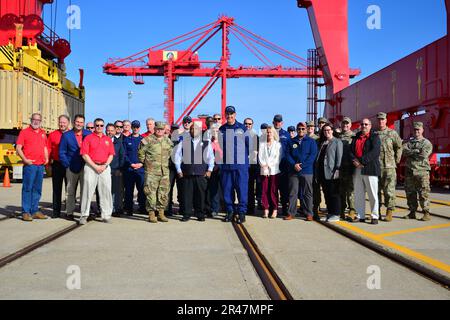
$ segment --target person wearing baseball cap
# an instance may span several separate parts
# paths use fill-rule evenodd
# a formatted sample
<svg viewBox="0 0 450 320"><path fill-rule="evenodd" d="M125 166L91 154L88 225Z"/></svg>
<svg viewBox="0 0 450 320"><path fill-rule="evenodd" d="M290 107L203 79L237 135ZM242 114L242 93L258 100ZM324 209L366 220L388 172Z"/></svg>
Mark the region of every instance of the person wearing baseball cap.
<svg viewBox="0 0 450 320"><path fill-rule="evenodd" d="M279 178L280 194L280 200L282 207L282 214L284 217L288 216L289 196L289 171L285 156L284 158L283 156L281 161L280 166L281 173ZM274 127L277 132L279 137L279 141L282 146L282 154L284 155L289 146L290 140L291 142L291 137L289 133L283 129L283 116L279 114L274 116L273 123Z"/></svg>
<svg viewBox="0 0 450 320"><path fill-rule="evenodd" d="M314 121L309 121L306 123L307 127L307 134L308 136L318 142L319 138L320 137L315 134L316 126Z"/></svg>
<svg viewBox="0 0 450 320"><path fill-rule="evenodd" d="M397 167L400 163L402 158L403 142L398 133L388 127L388 117L386 113L381 112L377 114L378 122L378 129L377 134L379 135L381 142L380 162L381 168L381 174L379 181L378 195L380 207L380 221L382 218L381 208L384 203L386 209L386 215L385 222L392 222L396 206Z"/></svg>
<svg viewBox="0 0 450 320"><path fill-rule="evenodd" d="M192 126L193 122L192 118L189 116L187 116L183 118L183 126L184 130L188 132L190 131L190 127Z"/></svg>
<svg viewBox="0 0 450 320"><path fill-rule="evenodd" d="M319 132L323 127L324 125L329 123L328 119L327 119L323 117L322 117L318 119L318 126Z"/></svg>
<svg viewBox="0 0 450 320"><path fill-rule="evenodd" d="M307 128L306 123L300 122L297 126L297 137L291 140L286 155L289 172L289 189L290 193L289 200L289 215L284 219L288 221L294 219L297 213L297 202L300 193L302 196L300 198L303 214L307 216L307 221L313 221L313 182L314 164L318 151L317 143L311 138L307 136L306 132Z"/></svg>
<svg viewBox="0 0 450 320"><path fill-rule="evenodd" d="M288 127L288 132L290 135L291 139L295 138L297 135L295 126L292 126Z"/></svg>
<svg viewBox="0 0 450 320"><path fill-rule="evenodd" d="M351 145L355 134L352 130L352 120L348 117L344 117L341 123L341 132L339 136L343 144L343 155L341 164L340 177L340 185L341 203L342 207L341 212L341 218L346 219L345 213L348 208L349 216L356 217L355 203L354 194L353 175L354 167L352 161L350 157L351 149Z"/></svg>
<svg viewBox="0 0 450 320"><path fill-rule="evenodd" d="M139 147L143 138L140 134L140 129L141 125L139 121L136 120L131 123L132 131L132 135L123 138L124 154L124 181L125 187L124 210L128 216L133 216L134 194L135 186L138 192L139 213L145 214L145 196L143 188L144 186L144 170L143 165L138 158L138 153Z"/></svg>
<svg viewBox="0 0 450 320"><path fill-rule="evenodd" d="M433 146L431 142L424 137L424 124L421 122L415 122L413 125L414 131L414 135L403 147L403 154L406 159L405 189L407 197L407 201L410 213L403 219L417 219L416 215L419 205L418 198L424 214L421 221L430 221L431 217L429 204L430 182L430 174L431 168L429 158L433 152Z"/></svg>
<svg viewBox="0 0 450 320"><path fill-rule="evenodd" d="M223 163L221 166L221 182L227 213L224 222L231 222L233 218L238 216L238 223L245 223L248 203L249 159L249 139L246 134L247 128L236 120L236 110L234 106L228 106L225 111L226 115L226 123L219 129L222 136L223 150ZM233 194L236 190L238 197L238 204L236 207Z"/></svg>

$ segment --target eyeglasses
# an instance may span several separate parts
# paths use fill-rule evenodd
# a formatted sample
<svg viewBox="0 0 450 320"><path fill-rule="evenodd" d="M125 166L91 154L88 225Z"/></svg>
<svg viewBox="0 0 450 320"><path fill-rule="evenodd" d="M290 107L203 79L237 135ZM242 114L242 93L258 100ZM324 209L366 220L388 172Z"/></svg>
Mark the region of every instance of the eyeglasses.
<svg viewBox="0 0 450 320"><path fill-rule="evenodd" d="M95 127L85 127L89 130L90 129L95 129Z"/></svg>
<svg viewBox="0 0 450 320"><path fill-rule="evenodd" d="M116 128L120 129L124 128L124 126L116 126Z"/></svg>
<svg viewBox="0 0 450 320"><path fill-rule="evenodd" d="M254 124L252 123L245 123L246 126L252 126Z"/></svg>
<svg viewBox="0 0 450 320"><path fill-rule="evenodd" d="M325 132L332 132L334 130L328 129L326 130L323 131Z"/></svg>
<svg viewBox="0 0 450 320"><path fill-rule="evenodd" d="M103 125L95 125L95 127L99 128L99 127L103 128L104 127L104 123Z"/></svg>
<svg viewBox="0 0 450 320"><path fill-rule="evenodd" d="M369 126L371 125L367 123L363 123L362 126L366 126L364 127Z"/></svg>
<svg viewBox="0 0 450 320"><path fill-rule="evenodd" d="M306 131L306 128L297 128L297 131Z"/></svg>
<svg viewBox="0 0 450 320"><path fill-rule="evenodd" d="M212 120L217 121L223 120L220 118L215 118Z"/></svg>

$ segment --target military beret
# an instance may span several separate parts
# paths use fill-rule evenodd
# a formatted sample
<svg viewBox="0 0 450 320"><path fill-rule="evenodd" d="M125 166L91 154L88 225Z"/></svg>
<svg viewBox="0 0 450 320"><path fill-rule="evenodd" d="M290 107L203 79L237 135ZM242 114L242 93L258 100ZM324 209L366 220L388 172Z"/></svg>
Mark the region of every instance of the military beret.
<svg viewBox="0 0 450 320"><path fill-rule="evenodd" d="M350 124L352 123L352 119L348 117L344 117L342 122L346 122Z"/></svg>
<svg viewBox="0 0 450 320"><path fill-rule="evenodd" d="M160 130L158 129L163 130L165 129L165 123L161 121L157 121L155 124L155 129Z"/></svg>
<svg viewBox="0 0 450 320"><path fill-rule="evenodd" d="M296 132L296 128L294 126L290 126L288 129L288 132Z"/></svg>
<svg viewBox="0 0 450 320"><path fill-rule="evenodd" d="M424 128L424 124L421 122L415 122L414 125L414 129L420 129Z"/></svg>
<svg viewBox="0 0 450 320"><path fill-rule="evenodd" d="M382 112L381 112L377 114L377 118L381 120L386 120L387 118L387 114Z"/></svg>

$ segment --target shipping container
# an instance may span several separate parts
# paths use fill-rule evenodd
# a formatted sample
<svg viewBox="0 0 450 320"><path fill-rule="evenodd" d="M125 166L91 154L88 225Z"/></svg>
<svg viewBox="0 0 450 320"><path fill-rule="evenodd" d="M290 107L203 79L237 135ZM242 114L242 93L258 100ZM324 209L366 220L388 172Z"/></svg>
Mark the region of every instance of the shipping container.
<svg viewBox="0 0 450 320"><path fill-rule="evenodd" d="M19 71L8 71L0 70L0 130L14 130L21 129L25 126L29 125L29 119L33 113L41 113L43 119L42 126L46 131L56 130L58 127L58 117L63 114L72 117L79 113L84 114L84 101L46 83L26 73Z"/></svg>

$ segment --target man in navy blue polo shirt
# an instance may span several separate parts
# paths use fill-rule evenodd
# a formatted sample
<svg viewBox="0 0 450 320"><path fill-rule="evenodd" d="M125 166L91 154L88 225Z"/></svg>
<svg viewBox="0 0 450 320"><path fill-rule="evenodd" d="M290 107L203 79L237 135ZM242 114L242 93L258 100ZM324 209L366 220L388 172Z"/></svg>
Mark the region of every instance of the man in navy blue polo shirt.
<svg viewBox="0 0 450 320"><path fill-rule="evenodd" d="M146 198L143 190L144 186L144 169L143 165L138 158L138 149L143 138L140 134L140 121L132 121L132 133L129 137L124 137L123 142L125 153L124 169L125 195L124 211L130 216L133 214L134 194L135 185L138 191L138 196L139 210L141 214L146 214L145 205Z"/></svg>
<svg viewBox="0 0 450 320"><path fill-rule="evenodd" d="M289 173L289 188L290 192L289 201L289 214L284 220L293 220L297 212L297 201L299 197L299 190L301 195L300 200L303 213L307 218L307 221L313 221L313 182L314 164L318 151L317 143L311 138L307 136L307 128L306 124L301 122L297 126L297 137L291 140L286 153L286 157Z"/></svg>
<svg viewBox="0 0 450 320"><path fill-rule="evenodd" d="M248 199L249 161L249 139L246 127L241 123L237 122L236 117L236 110L232 105L225 109L227 123L220 128L220 133L221 137L220 141L223 152L223 162L221 165L221 182L225 205L226 205L227 215L224 222L232 222L233 216L239 216L238 223L244 223L247 211ZM235 190L237 194L238 204L235 208L234 201L234 194Z"/></svg>

